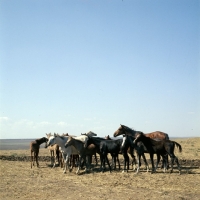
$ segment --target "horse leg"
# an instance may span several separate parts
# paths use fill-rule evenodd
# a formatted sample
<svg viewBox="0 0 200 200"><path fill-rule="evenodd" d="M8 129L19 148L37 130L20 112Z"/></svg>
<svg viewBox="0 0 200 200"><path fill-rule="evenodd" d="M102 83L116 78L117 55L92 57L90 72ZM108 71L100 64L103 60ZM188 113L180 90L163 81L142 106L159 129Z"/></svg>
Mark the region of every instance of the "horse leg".
<svg viewBox="0 0 200 200"><path fill-rule="evenodd" d="M149 172L149 168L144 152L142 155L146 168L147 172ZM140 161L140 166L141 164L141 159Z"/></svg>
<svg viewBox="0 0 200 200"><path fill-rule="evenodd" d="M114 153L112 156L112 167L115 171L116 169L116 155Z"/></svg>
<svg viewBox="0 0 200 200"><path fill-rule="evenodd" d="M154 162L153 157L153 153L151 153L150 156L152 167L152 172L150 173L154 173L155 171Z"/></svg>
<svg viewBox="0 0 200 200"><path fill-rule="evenodd" d="M137 169L136 174L139 172L141 164L141 153L140 155L137 151Z"/></svg>
<svg viewBox="0 0 200 200"><path fill-rule="evenodd" d="M58 151L56 151L57 159L58 163L58 167L60 164L60 156ZM56 163L56 162L55 161L55 163Z"/></svg>
<svg viewBox="0 0 200 200"><path fill-rule="evenodd" d="M170 155L171 161L171 168L170 173L174 172L173 171L174 158L173 155Z"/></svg>
<svg viewBox="0 0 200 200"><path fill-rule="evenodd" d="M117 160L119 169L120 171L120 163L118 155L117 154Z"/></svg>
<svg viewBox="0 0 200 200"><path fill-rule="evenodd" d="M91 170L92 156L88 156L87 155L86 160L88 164L88 169Z"/></svg>
<svg viewBox="0 0 200 200"><path fill-rule="evenodd" d="M105 156L107 164L108 164L110 172L111 174L111 167L108 159L107 154ZM115 164L116 164L116 163L115 162ZM116 166L115 165L115 167L116 167Z"/></svg>
<svg viewBox="0 0 200 200"><path fill-rule="evenodd" d="M36 158L36 152L34 152L33 162L33 166L35 166ZM36 162L36 164L37 164L37 163Z"/></svg>
<svg viewBox="0 0 200 200"><path fill-rule="evenodd" d="M103 156L104 155L100 154L100 171L102 171L103 167Z"/></svg>
<svg viewBox="0 0 200 200"><path fill-rule="evenodd" d="M160 161L160 154L157 154L157 163L156 163L155 171L157 170L158 167L158 165ZM163 162L162 162L163 163ZM162 165L163 165L163 164Z"/></svg>
<svg viewBox="0 0 200 200"><path fill-rule="evenodd" d="M69 161L70 155L67 154L65 157L65 153L63 156L64 162L64 172L62 173L66 173L67 167L69 170L70 172Z"/></svg>
<svg viewBox="0 0 200 200"><path fill-rule="evenodd" d="M168 163L167 158L168 160L168 155L162 155L162 159L163 159L162 163L163 167L163 171L165 174L167 167Z"/></svg>
<svg viewBox="0 0 200 200"><path fill-rule="evenodd" d="M87 173L89 171L90 167L90 163L91 161L90 156L88 156L84 155L84 159L86 164L85 170L83 170Z"/></svg>
<svg viewBox="0 0 200 200"><path fill-rule="evenodd" d="M132 148L130 149L130 153L132 160L132 161L131 163L132 167L133 172L136 168L136 160L134 154L134 148ZM133 166L134 164L134 168Z"/></svg>
<svg viewBox="0 0 200 200"><path fill-rule="evenodd" d="M37 167L39 167L38 156L39 152L38 150L35 154L36 161Z"/></svg>
<svg viewBox="0 0 200 200"><path fill-rule="evenodd" d="M96 163L96 167L98 164L96 153L94 155Z"/></svg>
<svg viewBox="0 0 200 200"><path fill-rule="evenodd" d="M31 150L31 167L32 169L33 158L33 154L32 156L33 152Z"/></svg>
<svg viewBox="0 0 200 200"><path fill-rule="evenodd" d="M124 170L122 172L123 174L126 170L127 173L128 171L129 167L128 169L129 163L129 157L126 151L125 150L123 154L124 158Z"/></svg>
<svg viewBox="0 0 200 200"><path fill-rule="evenodd" d="M55 159L51 161L53 161L53 165L52 168L55 168L56 164L56 156L57 158L56 150L54 151L52 151L52 156L53 154L52 158Z"/></svg>
<svg viewBox="0 0 200 200"><path fill-rule="evenodd" d="M181 173L181 168L177 157L175 155L175 161L177 165L179 172L180 175Z"/></svg>
<svg viewBox="0 0 200 200"><path fill-rule="evenodd" d="M80 157L78 164L78 168L76 172L76 174L79 174L80 169L81 165L81 163L83 156L81 154Z"/></svg>
<svg viewBox="0 0 200 200"><path fill-rule="evenodd" d="M33 166L35 166L35 152L33 152Z"/></svg>
<svg viewBox="0 0 200 200"><path fill-rule="evenodd" d="M134 155L132 156L131 154L132 160L131 164L132 166L132 170L135 171L136 167L136 160ZM133 166L134 164L134 168Z"/></svg>
<svg viewBox="0 0 200 200"><path fill-rule="evenodd" d="M53 167L53 161L54 153L51 149L50 151L51 157L51 164Z"/></svg>
<svg viewBox="0 0 200 200"><path fill-rule="evenodd" d="M104 153L102 157L103 163L103 165L102 172L106 171L105 170L105 161L106 159Z"/></svg>

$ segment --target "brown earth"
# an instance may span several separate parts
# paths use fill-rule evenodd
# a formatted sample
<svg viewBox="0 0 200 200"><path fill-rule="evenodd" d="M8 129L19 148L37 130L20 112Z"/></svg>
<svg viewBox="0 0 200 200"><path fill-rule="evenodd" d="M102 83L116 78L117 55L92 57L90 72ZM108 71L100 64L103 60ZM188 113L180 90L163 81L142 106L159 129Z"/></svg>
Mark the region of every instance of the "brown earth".
<svg viewBox="0 0 200 200"><path fill-rule="evenodd" d="M178 171L175 166L174 173L163 173L161 169L158 169L157 173L153 174L147 173L143 168L140 173L136 175L134 171L131 170L127 173L121 173L121 170L117 170L110 173L107 171L103 173L98 172L99 166L95 166L93 172L85 174L82 170L80 175L76 175L76 168L71 173L63 174L62 169L59 167L52 169L50 165L50 159L48 150L43 148L40 149L39 168L36 167L30 168L30 153L28 149L24 150L0 150L0 199L7 199L81 199L150 199L200 199L200 192L199 188L200 178L200 138L191 138L189 139L177 139L176 141L182 145L183 151L182 153L175 152L182 166L182 174L178 175ZM120 157L121 164L123 165L123 158Z"/></svg>

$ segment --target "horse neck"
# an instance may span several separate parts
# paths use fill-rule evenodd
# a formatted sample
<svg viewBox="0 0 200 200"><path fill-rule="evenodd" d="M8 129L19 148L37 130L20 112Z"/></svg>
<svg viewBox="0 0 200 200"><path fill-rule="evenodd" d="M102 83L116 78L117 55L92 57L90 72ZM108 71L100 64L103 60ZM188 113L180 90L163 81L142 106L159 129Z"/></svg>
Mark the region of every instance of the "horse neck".
<svg viewBox="0 0 200 200"><path fill-rule="evenodd" d="M136 131L129 128L128 128L124 131L129 133L128 134L128 135L134 137L135 137Z"/></svg>
<svg viewBox="0 0 200 200"><path fill-rule="evenodd" d="M40 145L45 142L43 138L39 139L36 140L36 141L38 145Z"/></svg>
<svg viewBox="0 0 200 200"><path fill-rule="evenodd" d="M85 142L88 137L89 136L83 135L79 136L76 136L75 139L80 141L80 140L84 142Z"/></svg>
<svg viewBox="0 0 200 200"><path fill-rule="evenodd" d="M65 143L66 143L68 138L66 137L65 136L63 140L61 137L57 136L54 140L56 141L56 145L57 143L63 150L65 147ZM65 138L66 138L66 139L65 140Z"/></svg>
<svg viewBox="0 0 200 200"><path fill-rule="evenodd" d="M90 142L89 144L93 144L92 143L98 146L99 146L101 141L103 141L103 139L101 138L92 138L91 137Z"/></svg>
<svg viewBox="0 0 200 200"><path fill-rule="evenodd" d="M73 138L72 144L70 145L72 145L79 151L83 148L84 148L83 144L84 143L78 140L74 139Z"/></svg>
<svg viewBox="0 0 200 200"><path fill-rule="evenodd" d="M157 141L154 140L149 137L148 137L144 135L143 135L140 141L146 146L144 147L148 147L147 148L153 145L151 144L155 144Z"/></svg>

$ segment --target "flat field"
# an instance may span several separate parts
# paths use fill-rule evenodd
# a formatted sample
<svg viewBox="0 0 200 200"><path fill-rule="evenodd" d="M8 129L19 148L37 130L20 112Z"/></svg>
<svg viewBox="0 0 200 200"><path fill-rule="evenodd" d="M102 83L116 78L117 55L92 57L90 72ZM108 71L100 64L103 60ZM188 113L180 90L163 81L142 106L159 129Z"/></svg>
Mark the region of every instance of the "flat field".
<svg viewBox="0 0 200 200"><path fill-rule="evenodd" d="M178 199L200 200L200 191L199 187L200 183L200 138L190 138L186 139L174 139L182 145L183 150L182 154L177 151L175 153L179 160L182 167L182 174L179 176L176 166L173 173L163 173L160 167L155 174L147 173L143 168L137 176L134 171L131 170L127 173L123 173L119 170L102 173L98 171L99 166L95 166L93 171L89 173L84 173L82 170L80 175L76 175L76 169L63 175L61 167L51 168L48 150L41 147L39 157L40 168L34 167L30 169L30 152L28 148L27 149L9 150L11 149L0 150L0 199L50 199L71 199L75 200L86 199L113 199L117 200L126 199ZM120 156L121 164L123 168L123 158ZM146 155L147 159L149 159L148 153Z"/></svg>

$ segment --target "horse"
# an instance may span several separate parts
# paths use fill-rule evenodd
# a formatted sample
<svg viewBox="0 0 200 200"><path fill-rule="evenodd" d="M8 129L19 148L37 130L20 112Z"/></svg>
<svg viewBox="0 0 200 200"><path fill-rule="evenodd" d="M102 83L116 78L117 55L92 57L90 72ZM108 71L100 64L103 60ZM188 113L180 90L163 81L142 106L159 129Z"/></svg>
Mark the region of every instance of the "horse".
<svg viewBox="0 0 200 200"><path fill-rule="evenodd" d="M62 166L61 162L59 146L58 144L53 144L55 145L48 146L48 148L50 153L51 159L51 164L53 167L53 169L56 165L56 158L58 162L59 167L60 166ZM47 138L49 139L52 134L50 133L46 133ZM44 147L47 148L47 146ZM53 162L54 159L54 164Z"/></svg>
<svg viewBox="0 0 200 200"><path fill-rule="evenodd" d="M137 160L138 164L136 174L138 173L141 165L141 156L142 156L148 173L149 170L149 167L145 156L144 153L147 152L146 148L143 144L142 142L138 142L137 145L134 145L133 142L133 137L127 135L123 135L123 140L121 149L123 150L126 149L131 148L136 150L137 156L138 162ZM128 169L127 170L128 172Z"/></svg>
<svg viewBox="0 0 200 200"><path fill-rule="evenodd" d="M182 152L182 148L180 144L174 141L169 140L165 140L157 141L152 139L148 137L143 133L142 132L138 132L135 134L135 138L133 142L136 144L140 141L144 144L148 151L149 152L152 165L152 174L155 170L153 158L153 154L155 154L156 153L161 155L166 162L166 155L169 155L171 159L171 169L170 173L174 172L173 171L173 169L174 159L176 163L179 171L179 175L181 173L181 169L177 158L174 153L175 145L179 150L179 152ZM165 162L164 170L165 172L166 167L166 163Z"/></svg>
<svg viewBox="0 0 200 200"><path fill-rule="evenodd" d="M47 144L47 146L54 145L54 144L58 144L61 149L61 151L64 161L64 173L66 173L66 168L68 168L69 172L72 171L73 167L73 164L70 170L69 166L69 162L70 156L75 154L76 156L78 153L78 151L74 148L76 147L70 146L67 148L65 148L65 143L67 142L68 138L68 136L59 136L54 133L54 135L49 137Z"/></svg>
<svg viewBox="0 0 200 200"><path fill-rule="evenodd" d="M47 142L48 140L47 138L43 137L39 139L34 140L36 141L31 141L30 143L31 159L31 169L33 165L34 167L34 162L35 160L38 168L39 166L38 157L39 153L39 149L41 144Z"/></svg>
<svg viewBox="0 0 200 200"><path fill-rule="evenodd" d="M129 127L124 125L120 125L120 127L114 132L113 136L116 137L120 135L127 134L128 134L133 137L135 138L135 133L137 132L133 129L129 128ZM150 138L156 140L169 140L169 138L168 134L160 131L154 131L156 132L146 133L145 135Z"/></svg>
<svg viewBox="0 0 200 200"><path fill-rule="evenodd" d="M113 137L116 137L120 135L128 135L133 137L134 138L135 138L135 134L140 131L136 131L133 129L129 128L129 127L124 125L120 125L120 127L115 131L113 135L115 136ZM150 138L158 141L163 140L169 140L169 138L168 134L160 131L156 131L154 132L145 134L146 136ZM157 165L155 166L159 166L158 165L160 158L159 154L157 154ZM168 161L168 155L167 157L167 163ZM144 162L145 162L146 158L145 157ZM143 156L144 159L145 156Z"/></svg>
<svg viewBox="0 0 200 200"><path fill-rule="evenodd" d="M110 153L112 158L112 166L114 169L116 169L116 161L117 159L119 169L120 171L120 163L118 154L112 153ZM105 139L108 140L112 140L108 134L106 137L105 135ZM113 167L113 163L114 163L114 167Z"/></svg>
<svg viewBox="0 0 200 200"><path fill-rule="evenodd" d="M100 160L101 162L100 167L100 171L104 172L105 168L103 168L103 163L105 163L105 161L106 161L109 167L110 172L111 172L111 168L109 163L107 155L106 154L104 158L104 156L100 150L100 145L102 144L99 144L103 141L107 141L103 138L97 137L88 137L88 139L84 145L85 149L86 148L91 144L94 144L95 145L97 149L96 150L97 152L100 156Z"/></svg>
<svg viewBox="0 0 200 200"><path fill-rule="evenodd" d="M67 141L65 145L65 149L66 148L72 145L73 146L76 148L80 156L79 162L78 164L78 168L76 172L78 174L79 174L82 158L86 164L85 172L86 171L87 173L87 170L91 168L90 165L91 161L90 159L92 155L96 154L96 147L93 145L92 144L90 145L86 148L84 147L84 143L81 141L76 139L76 137L72 138L74 137L69 136ZM88 157L88 162L86 162L86 157Z"/></svg>

